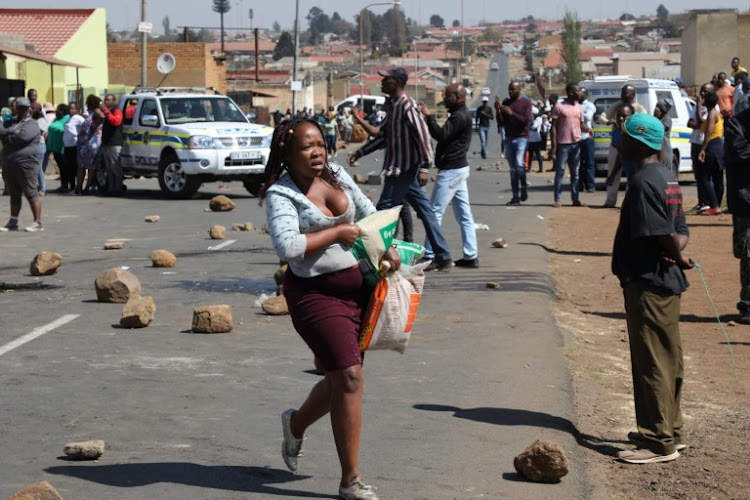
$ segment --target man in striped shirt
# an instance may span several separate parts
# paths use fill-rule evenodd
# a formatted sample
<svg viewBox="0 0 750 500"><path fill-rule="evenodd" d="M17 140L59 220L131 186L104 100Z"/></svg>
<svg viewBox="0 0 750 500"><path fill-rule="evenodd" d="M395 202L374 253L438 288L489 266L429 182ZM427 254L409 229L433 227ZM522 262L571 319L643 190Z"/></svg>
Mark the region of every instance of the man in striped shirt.
<svg viewBox="0 0 750 500"><path fill-rule="evenodd" d="M427 270L452 268L453 264L448 244L443 235L432 205L423 187L429 181L429 169L435 163L428 129L424 118L414 100L407 95L404 88L408 79L408 73L402 68L396 68L388 71L378 71L382 77L381 90L390 97L385 121L378 135L352 154L349 158L350 165L360 158L377 150L385 148L385 155L383 167L384 184L380 199L376 205L379 210L391 208L407 201L416 211L424 225L427 238L435 253L435 259Z"/></svg>

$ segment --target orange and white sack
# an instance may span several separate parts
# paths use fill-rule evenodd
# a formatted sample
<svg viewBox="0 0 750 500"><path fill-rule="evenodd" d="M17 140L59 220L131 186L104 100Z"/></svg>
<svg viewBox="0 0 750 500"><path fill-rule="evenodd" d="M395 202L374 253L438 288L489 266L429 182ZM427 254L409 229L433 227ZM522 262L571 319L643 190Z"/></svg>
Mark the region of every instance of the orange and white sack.
<svg viewBox="0 0 750 500"><path fill-rule="evenodd" d="M409 341L413 325L419 306L425 278L424 271L426 263L415 266L402 265L399 271L388 274L380 280L374 291L368 307L359 338L360 350L393 350L403 353Z"/></svg>

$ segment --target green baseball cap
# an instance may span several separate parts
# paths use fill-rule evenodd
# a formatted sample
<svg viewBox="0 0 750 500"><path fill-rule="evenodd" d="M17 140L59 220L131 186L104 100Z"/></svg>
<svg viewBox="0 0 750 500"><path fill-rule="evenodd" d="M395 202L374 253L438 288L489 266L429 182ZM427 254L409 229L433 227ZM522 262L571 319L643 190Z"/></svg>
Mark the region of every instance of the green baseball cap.
<svg viewBox="0 0 750 500"><path fill-rule="evenodd" d="M664 126L660 120L651 115L643 113L639 113L633 115L625 121L622 127L624 133L637 140L643 143L653 150L660 151L661 149L665 131Z"/></svg>

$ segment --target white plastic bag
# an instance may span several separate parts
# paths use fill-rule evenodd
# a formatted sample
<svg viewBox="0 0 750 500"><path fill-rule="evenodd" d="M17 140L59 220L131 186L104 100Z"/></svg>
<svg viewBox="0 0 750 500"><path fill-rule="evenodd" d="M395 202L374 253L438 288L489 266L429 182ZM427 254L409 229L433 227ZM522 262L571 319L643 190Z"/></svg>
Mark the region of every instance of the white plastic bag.
<svg viewBox="0 0 750 500"><path fill-rule="evenodd" d="M374 291L361 329L359 341L361 350L393 350L403 353L409 341L413 325L418 309L425 279L424 272L425 263L417 266L402 265L399 271L387 275L381 279Z"/></svg>

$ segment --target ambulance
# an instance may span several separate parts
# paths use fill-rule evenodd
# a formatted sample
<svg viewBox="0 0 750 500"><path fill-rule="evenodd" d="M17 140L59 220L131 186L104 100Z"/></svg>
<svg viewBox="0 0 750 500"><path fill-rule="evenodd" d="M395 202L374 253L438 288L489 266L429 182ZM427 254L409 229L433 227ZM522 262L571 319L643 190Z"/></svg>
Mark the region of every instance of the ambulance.
<svg viewBox="0 0 750 500"><path fill-rule="evenodd" d="M622 87L628 84L636 88L636 102L642 105L652 115L657 102L663 98L673 105L668 114L672 120L672 127L670 140L673 151L672 171L677 178L680 174L692 171L692 161L690 151L690 137L693 130L687 126L691 101L682 96L676 83L669 80L633 78L628 75L599 76L592 80L580 81L579 87L589 89L589 99L596 107L594 130L595 150L594 157L597 176L606 176L608 151L611 140L611 125L596 124L596 118L620 101Z"/></svg>

